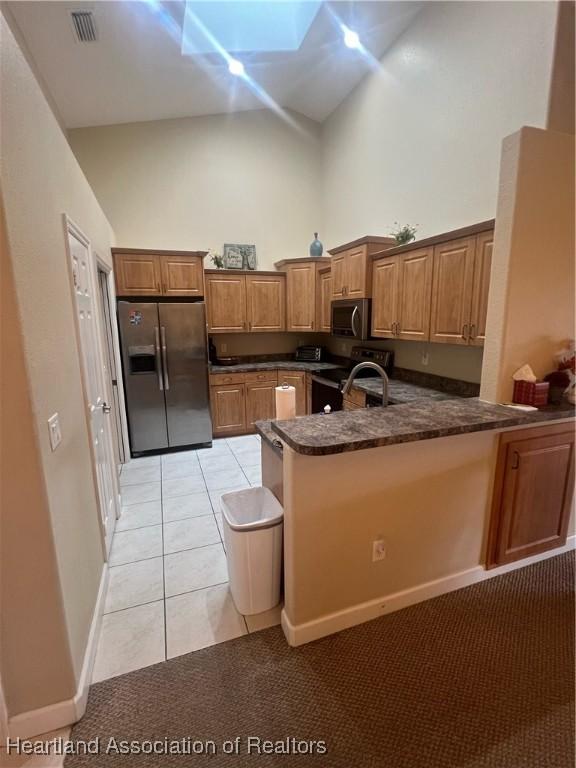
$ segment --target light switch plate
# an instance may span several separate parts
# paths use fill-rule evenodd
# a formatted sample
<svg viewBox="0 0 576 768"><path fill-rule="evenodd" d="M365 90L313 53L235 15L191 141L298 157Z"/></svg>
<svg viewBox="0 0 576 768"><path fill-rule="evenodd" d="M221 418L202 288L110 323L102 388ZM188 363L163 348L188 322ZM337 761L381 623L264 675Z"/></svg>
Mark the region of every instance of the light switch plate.
<svg viewBox="0 0 576 768"><path fill-rule="evenodd" d="M52 451L55 451L62 439L58 413L54 413L48 420L49 434Z"/></svg>

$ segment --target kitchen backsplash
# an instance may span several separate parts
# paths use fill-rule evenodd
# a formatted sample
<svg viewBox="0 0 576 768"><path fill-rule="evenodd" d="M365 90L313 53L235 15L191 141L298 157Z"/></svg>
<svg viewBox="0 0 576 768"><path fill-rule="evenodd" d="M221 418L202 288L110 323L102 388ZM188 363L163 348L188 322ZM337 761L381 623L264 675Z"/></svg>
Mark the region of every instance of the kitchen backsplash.
<svg viewBox="0 0 576 768"><path fill-rule="evenodd" d="M296 348L301 345L311 345L316 344L326 346L330 337L325 334L291 333L241 333L237 334L215 334L210 337L216 346L219 357L234 356L241 356L277 354L287 354L295 352Z"/></svg>
<svg viewBox="0 0 576 768"><path fill-rule="evenodd" d="M245 334L215 334L211 337L216 346L219 357L285 354L292 354L299 345L322 345L333 355L349 357L352 346L359 344L378 349L392 349L395 354L395 365L402 368L475 383L480 383L482 363L482 348L440 344L386 340L371 340L360 342L330 336L326 334L288 333L247 333ZM427 355L427 366L423 361Z"/></svg>
<svg viewBox="0 0 576 768"><path fill-rule="evenodd" d="M368 340L361 345L377 349L394 350L394 364L398 367L435 375L476 383L480 383L482 364L482 348L421 342L384 340ZM351 347L359 343L346 339L324 336L324 343L332 354L349 356ZM427 366L423 361L427 355Z"/></svg>

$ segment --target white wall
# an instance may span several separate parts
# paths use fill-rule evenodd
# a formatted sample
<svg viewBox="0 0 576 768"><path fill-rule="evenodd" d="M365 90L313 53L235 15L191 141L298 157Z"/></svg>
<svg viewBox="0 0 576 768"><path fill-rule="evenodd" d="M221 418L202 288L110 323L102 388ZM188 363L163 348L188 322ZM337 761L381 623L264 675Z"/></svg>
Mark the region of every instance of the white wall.
<svg viewBox="0 0 576 768"><path fill-rule="evenodd" d="M23 619L4 628L11 638L9 650L4 644L1 661L10 666L10 680L2 673L10 716L34 707L54 703L55 689L36 676L26 654L33 654L32 637L46 639L41 660L63 679L67 674L78 683L103 565L103 554L82 387L79 355L74 332L74 307L69 278L62 214L67 213L91 240L94 249L104 260L111 260L112 230L79 166L23 54L4 19L0 15L2 112L1 117L1 180L16 307L19 317L26 374L28 379L30 404L21 405L31 411L32 425L38 450L38 469L35 478L33 456L26 470L45 496L65 622L65 642L55 649L50 646L47 631L20 595ZM47 419L58 411L63 440L55 453L50 450ZM23 507L2 511L22 516L21 535L26 536L25 518L36 519L42 510L25 508L29 495L22 495ZM41 568L30 549L31 562L22 557L21 569ZM69 669L59 654L67 652ZM37 533L40 529L37 524L28 528ZM3 617L10 606L2 605Z"/></svg>
<svg viewBox="0 0 576 768"><path fill-rule="evenodd" d="M320 230L320 181L319 126L312 121L293 115L299 126L297 130L269 111L254 111L241 113L73 130L69 132L70 143L115 231L119 246L191 250L212 249L221 254L223 242L256 243L259 269L271 268L274 262L283 258L306 256L315 231Z"/></svg>
<svg viewBox="0 0 576 768"><path fill-rule="evenodd" d="M500 189L492 266L481 395L484 399L498 402L511 400L513 388L512 374L523 364L529 363L539 379L556 368L554 355L574 337L575 297L575 269L574 262L575 244L574 135L532 128L524 128L505 140L502 150Z"/></svg>
<svg viewBox="0 0 576 768"><path fill-rule="evenodd" d="M324 203L323 229L328 247L364 234L387 234L395 222L418 224L418 237L428 236L490 218L495 216L501 141L523 125L545 126L555 28L556 4L551 2L429 2L402 36L385 55L378 72L365 79L323 125L322 195Z"/></svg>

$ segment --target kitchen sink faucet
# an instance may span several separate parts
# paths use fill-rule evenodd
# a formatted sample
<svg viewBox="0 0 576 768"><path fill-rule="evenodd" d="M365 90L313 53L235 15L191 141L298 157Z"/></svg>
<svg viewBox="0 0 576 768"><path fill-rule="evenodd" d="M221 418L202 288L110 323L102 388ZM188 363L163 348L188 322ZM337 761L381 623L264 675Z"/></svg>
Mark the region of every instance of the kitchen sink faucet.
<svg viewBox="0 0 576 768"><path fill-rule="evenodd" d="M382 406L388 406L388 399L389 381L388 376L383 368L379 365L370 361L366 361L358 364L353 368L343 386L342 393L345 396L350 390L357 373L363 369L371 369L376 371L381 376L383 383Z"/></svg>

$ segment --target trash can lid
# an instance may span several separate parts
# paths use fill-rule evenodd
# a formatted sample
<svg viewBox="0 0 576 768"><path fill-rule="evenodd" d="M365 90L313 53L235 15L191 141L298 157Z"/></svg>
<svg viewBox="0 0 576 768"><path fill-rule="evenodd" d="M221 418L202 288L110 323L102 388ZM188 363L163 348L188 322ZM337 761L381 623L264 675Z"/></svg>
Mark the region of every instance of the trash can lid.
<svg viewBox="0 0 576 768"><path fill-rule="evenodd" d="M280 524L283 519L283 508L269 489L264 487L254 487L252 488L226 493L221 496L221 505L223 516L232 530L244 532L271 527Z"/></svg>

